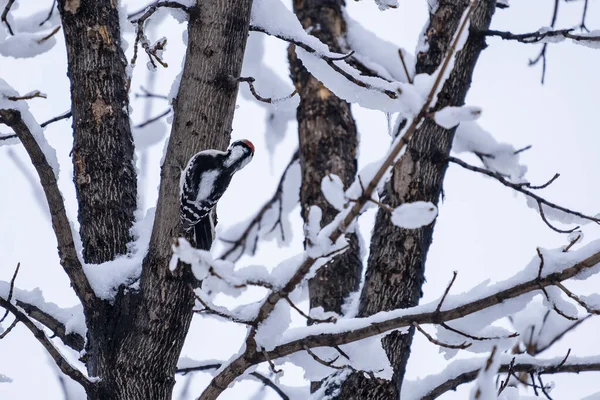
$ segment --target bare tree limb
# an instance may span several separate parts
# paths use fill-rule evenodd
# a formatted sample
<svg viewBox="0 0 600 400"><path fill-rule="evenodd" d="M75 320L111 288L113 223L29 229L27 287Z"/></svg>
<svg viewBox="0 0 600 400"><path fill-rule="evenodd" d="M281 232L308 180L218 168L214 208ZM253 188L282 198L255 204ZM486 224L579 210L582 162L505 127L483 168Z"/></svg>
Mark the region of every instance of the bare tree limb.
<svg viewBox="0 0 600 400"><path fill-rule="evenodd" d="M56 177L43 152L26 124L23 120L19 111L13 110L0 109L0 115L7 125L13 129L23 144L40 178L50 211L53 228L58 244L59 257L62 265L70 280L76 294L86 309L92 309L99 302L84 272L74 243L73 234L66 212L62 195L59 189Z"/></svg>
<svg viewBox="0 0 600 400"><path fill-rule="evenodd" d="M46 335L43 330L37 327L33 321L32 321L12 303L4 299L0 298L0 306L10 311L18 321L22 323L32 332L35 337L46 350L53 359L60 370L66 375L83 386L83 387L87 392L93 384L81 371L69 364L69 363L56 348L51 341Z"/></svg>
<svg viewBox="0 0 600 400"><path fill-rule="evenodd" d="M70 110L56 117L50 119L40 124L40 127L44 128L45 127L55 122L65 119L71 118L72 117L72 113Z"/></svg>
<svg viewBox="0 0 600 400"><path fill-rule="evenodd" d="M38 308L37 306L27 303L19 299L16 299L16 305L25 311L26 314L31 318L39 322L52 331L53 331L54 335L61 339L64 344L79 352L83 350L85 345L85 338L79 334L74 332L67 332L64 324L51 315Z"/></svg>
<svg viewBox="0 0 600 400"><path fill-rule="evenodd" d="M134 126L134 128L142 128L159 120L164 117L168 115L172 112L172 111L171 107L160 114L145 121L139 124Z"/></svg>

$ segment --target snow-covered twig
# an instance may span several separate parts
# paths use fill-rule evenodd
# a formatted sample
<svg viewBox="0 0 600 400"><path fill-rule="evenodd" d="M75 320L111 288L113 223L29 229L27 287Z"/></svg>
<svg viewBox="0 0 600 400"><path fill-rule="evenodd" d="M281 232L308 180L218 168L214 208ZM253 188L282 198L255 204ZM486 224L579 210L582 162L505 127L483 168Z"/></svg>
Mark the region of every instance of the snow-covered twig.
<svg viewBox="0 0 600 400"><path fill-rule="evenodd" d="M134 44L134 53L130 64L132 68L135 66L138 55L138 45L142 45L149 58L149 61L153 68L156 68L155 60L164 67L168 66L162 59L160 54L166 44L166 39L160 40L153 45L150 45L150 43L144 32L144 24L159 8L172 8L181 10L185 12L189 12L189 7L176 1L160 1L148 7L140 17L131 22L136 25L136 36Z"/></svg>
<svg viewBox="0 0 600 400"><path fill-rule="evenodd" d="M66 375L83 386L87 392L93 384L82 372L70 364L53 344L51 340L46 335L42 329L38 328L34 322L27 317L27 315L20 311L18 307L12 304L12 303L0 297L0 306L11 312L19 322L23 323L33 334L46 350L53 359L60 370Z"/></svg>
<svg viewBox="0 0 600 400"><path fill-rule="evenodd" d="M251 31L261 32L278 38L300 47L309 53L316 55L323 60L335 71L354 84L360 87L377 91L383 93L392 99L396 99L399 94L391 90L374 86L366 82L360 80L355 77L342 68L335 64L336 61L344 61L350 57L355 53L352 51L347 54L339 56L333 56L321 53L308 44L297 39L270 32L262 27L254 26L250 26Z"/></svg>
<svg viewBox="0 0 600 400"><path fill-rule="evenodd" d="M84 272L75 244L71 225L67 216L63 198L58 186L56 172L49 163L44 152L29 127L22 118L20 111L13 109L0 109L0 117L6 125L12 128L19 138L26 150L39 176L49 207L54 232L57 239L61 263L71 282L73 289L83 305L92 310L98 300Z"/></svg>
<svg viewBox="0 0 600 400"><path fill-rule="evenodd" d="M447 343L444 343L436 339L425 331L418 323L414 322L413 321L413 326L421 333L426 337L428 341L438 346L443 347L454 349L465 349L471 346L472 344L473 343L464 342L460 344L456 345Z"/></svg>
<svg viewBox="0 0 600 400"><path fill-rule="evenodd" d="M593 222L600 224L600 218L592 217L570 209L560 206L545 199L527 189L541 189L546 187L556 179L556 175L544 185L537 186L533 186L527 183L513 183L498 173L482 168L471 165L457 158L451 156L447 158L449 161L466 169L483 174L496 180L506 186L511 188L516 191L521 193L535 201L538 207L541 216L543 220L551 229L560 233L571 233L580 227L578 226L569 230L561 230L553 226L548 220L543 210L543 206L577 217L581 219Z"/></svg>
<svg viewBox="0 0 600 400"><path fill-rule="evenodd" d="M36 98L42 98L46 99L47 98L46 94L44 94L38 90L36 90L21 96L7 96L5 97L6 99L11 101L28 100Z"/></svg>
<svg viewBox="0 0 600 400"><path fill-rule="evenodd" d="M573 33L575 29L571 28L570 29L552 30L541 29L537 31L523 34L517 34L506 31L488 30L483 33L487 36L493 36L502 38L504 40L513 40L522 43L538 43L543 41L547 38L570 39L574 41L581 41L600 42L600 33L595 35L579 34Z"/></svg>
<svg viewBox="0 0 600 400"><path fill-rule="evenodd" d="M499 373L526 373L535 375L569 373L594 372L600 372L600 363L597 357L589 357L572 360L568 362L564 357L547 360L537 360L527 356L523 357L516 356L514 363L508 362L503 362L500 366ZM479 369L462 367L458 361L456 365L451 365L447 367L448 375L444 373L439 375L448 377L427 392L428 393L420 397L420 400L432 400L437 398L449 391L454 390L459 386L466 383L472 382L477 376Z"/></svg>

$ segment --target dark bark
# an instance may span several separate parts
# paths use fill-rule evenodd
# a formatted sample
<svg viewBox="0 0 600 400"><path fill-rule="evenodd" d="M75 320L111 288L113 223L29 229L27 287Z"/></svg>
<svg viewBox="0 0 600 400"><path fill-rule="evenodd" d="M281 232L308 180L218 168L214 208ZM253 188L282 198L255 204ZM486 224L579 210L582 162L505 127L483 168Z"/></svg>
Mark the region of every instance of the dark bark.
<svg viewBox="0 0 600 400"><path fill-rule="evenodd" d="M402 229L392 224L387 212L379 210L376 220L370 247L371 251L359 309L359 316L368 316L378 312L415 306L422 295L426 258L431 243L434 224L415 230ZM394 207L406 202L429 201L437 204L440 197L454 130L447 130L437 125L431 118L427 118L415 133L408 145L405 153L394 167L392 177L385 190L384 203ZM414 332L413 328L408 334L392 333L386 336L382 342L395 373L391 382L369 380L358 374L352 375L344 385L339 399L390 399L399 397ZM429 26L426 33L429 50L417 55L416 73L431 73L440 66L451 43L463 13L469 3L465 0L457 1L443 0L431 16ZM480 53L486 46L484 37L471 32L468 40L457 56L452 72L440 92L435 109L440 109L446 106L459 106L464 104L466 94L470 86L475 65ZM487 30L495 8L495 2L485 0L478 3L471 19L470 30Z"/></svg>
<svg viewBox="0 0 600 400"><path fill-rule="evenodd" d="M128 112L129 107L125 69L127 64L121 46L117 1L107 0L61 0L58 2L67 47L68 63L68 74L71 81L71 95L74 139L73 150L74 178L79 207L78 214L84 259L89 263L102 263L127 252L127 243L131 240L130 229L133 223L136 206L136 175L133 161L134 147Z"/></svg>
<svg viewBox="0 0 600 400"><path fill-rule="evenodd" d="M102 301L86 313L88 329L85 360L90 375L101 379L88 390L88 397L94 400L171 399L176 365L191 321L194 299L192 288L195 281L186 265L182 265L172 274L169 269L173 239L179 235L179 179L181 171L194 153L207 148L226 148L229 141L240 72L248 30L251 0L220 0L205 3L191 9L188 30L189 43L179 93L173 104L174 122L164 163L162 167L160 192L149 252L144 261L138 290L121 286L113 303ZM74 159L83 238L88 262L101 262L125 251L132 219L125 215L135 209L135 176L132 165L133 147L126 104L124 61L119 43L118 18L115 2L62 1L60 5L69 49L69 68L72 88L75 137ZM101 190L105 190L104 201L98 197Z"/></svg>
<svg viewBox="0 0 600 400"><path fill-rule="evenodd" d="M357 140L356 127L351 112L349 103L338 98L304 68L301 62L295 55L295 50L291 46L289 52L292 78L300 96L300 104L297 112L302 176L301 199L303 220L307 221L309 208L314 205L320 207L323 213L322 225L328 224L339 212L327 202L321 191L321 180L329 174L338 175L346 188L353 182L356 172L356 154ZM332 311L342 315L342 306L346 297L358 289L362 268L357 236L353 234L348 236L350 248L332 262L321 268L309 282L310 308L323 307L325 311ZM294 4L294 10L305 29L312 28L311 33L325 43L334 51L340 52L339 40L345 34L346 26L342 13L344 1L306 0L296 0Z"/></svg>

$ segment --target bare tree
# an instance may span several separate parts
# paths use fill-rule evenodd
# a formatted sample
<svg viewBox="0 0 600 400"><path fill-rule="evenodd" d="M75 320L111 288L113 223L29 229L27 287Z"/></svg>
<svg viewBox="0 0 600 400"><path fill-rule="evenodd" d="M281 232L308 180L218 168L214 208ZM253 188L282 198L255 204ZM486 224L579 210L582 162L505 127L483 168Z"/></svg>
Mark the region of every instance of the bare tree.
<svg viewBox="0 0 600 400"><path fill-rule="evenodd" d="M0 306L6 311L0 319L0 340L22 323L50 354L60 372L81 385L89 399L171 399L176 375L209 370L215 373L209 385L194 395L201 400L216 399L236 381L246 377L256 379L282 399L292 398L288 391L255 367L266 364L276 375L278 365L300 354L329 369L321 382L312 384L313 398L352 399L436 398L464 383L476 380L472 398L496 398L521 382L550 399L542 375L599 370L597 359L537 359L539 355L588 318L599 313L595 299L575 294L564 282L572 278L583 279L599 272L600 246L595 242L577 251L571 248L582 238L578 228L560 229L551 220L600 224L600 218L556 204L535 192L555 182L534 186L519 173L518 153L489 140L485 143L468 141L481 110L463 105L480 55L491 36L528 44L560 38L595 47L599 36L585 31L586 0L579 31L546 29L524 34L489 30L496 8L506 4L490 0L441 0L429 3L429 16L415 60L403 49L396 49L398 70L389 68L389 54L379 58L353 39L342 1L293 1L294 16L279 0L245 0L202 2L157 1L128 17L116 1L58 0L59 26L51 31L20 32L11 11L15 0L3 3L2 23L8 37L0 41L0 56L16 56L15 43L30 46L29 58L47 50L61 28L66 42L71 111L39 125L26 102L44 96L40 91L22 95L0 79L0 122L13 131L0 137L0 145L20 143L29 155L45 194L61 264L80 303L85 327L72 329L59 310L17 288L18 265L10 282L0 282ZM447 167L451 163L490 178L523 195L551 230L571 234L569 245L558 251L539 251L522 273L492 286L457 296L451 293L456 273L437 302L420 305L425 268ZM297 113L299 148L284 173L274 195L243 227L237 240L223 240L226 250L219 258L190 246L179 222L180 174L190 158L201 149L225 149L230 140L239 84L246 84L255 99L270 108L299 94ZM91 270L131 256L138 195L133 131L129 113L132 68L144 58L153 69L167 66L162 57L167 39L151 42L145 27L162 8L185 16L187 23L185 61L170 104L174 118L161 167L158 200L147 245L133 274L120 279L109 294L97 292ZM263 97L254 78L241 74L248 32L270 35L290 43L288 54L295 93L284 98ZM246 327L247 333L240 349L227 361L183 365L179 357L194 314L209 314ZM419 390L403 387L414 332L422 333L432 344L458 351L481 345L489 355L470 364L455 366ZM258 267L235 267L241 255L255 252L259 243L274 232L284 239L290 192L298 188L304 228L304 252L282 262L271 274ZM395 116L390 150L370 167L357 171L358 131L351 112L351 102ZM73 230L58 183L56 155L44 137L43 126L72 117L74 180L80 230ZM519 311L540 293L545 298L543 321L525 339L514 320L515 331L490 335L484 328L498 319L497 307L507 304ZM346 349L376 339L390 364L367 370ZM215 292L238 293L255 286L265 292L261 301L231 309L212 303ZM368 207L378 207L366 265L362 259L356 221ZM127 60L122 45L122 23L135 26L134 58ZM456 143L482 160L480 167L449 154ZM309 326L290 328L289 313L301 313ZM81 354L78 365L70 362L64 352L65 346ZM309 312L298 305L303 287L308 287ZM298 164L301 174L299 188L291 176ZM379 49L390 45L372 37L370 45ZM552 324L551 340L542 340L541 332ZM571 312L575 305L587 313L581 320ZM555 317L570 321L568 327L549 322ZM141 125L150 124L170 113L171 109ZM378 0L379 8L394 6L390 1ZM539 56L545 67L547 41ZM41 27L53 18L54 3ZM437 327L434 337L423 325ZM166 96L145 92L148 99ZM551 26L556 23L557 0Z"/></svg>

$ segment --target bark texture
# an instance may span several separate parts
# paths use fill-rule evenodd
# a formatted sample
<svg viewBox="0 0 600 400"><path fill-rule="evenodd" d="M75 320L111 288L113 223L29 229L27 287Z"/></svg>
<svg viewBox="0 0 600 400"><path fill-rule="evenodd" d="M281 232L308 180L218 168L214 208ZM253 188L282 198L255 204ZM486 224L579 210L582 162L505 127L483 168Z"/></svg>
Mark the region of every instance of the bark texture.
<svg viewBox="0 0 600 400"><path fill-rule="evenodd" d="M134 147L128 112L129 106L125 70L127 63L121 47L120 31L117 2L109 0L61 0L58 2L67 47L68 65L68 74L71 81L71 92L74 140L73 151L74 179L79 206L79 218L84 260L88 263L100 263L111 260L116 256L127 252L127 243L131 240L130 229L133 223L136 206L137 184L133 160Z"/></svg>
<svg viewBox="0 0 600 400"><path fill-rule="evenodd" d="M179 235L179 180L181 172L193 154L207 148L225 149L229 142L239 78L248 31L251 0L216 0L211 2L200 2L190 9L188 32L189 41L179 94L174 103L174 122L164 163L162 167L159 198L149 251L143 263L139 286L136 290L121 286L113 302L100 301L85 313L88 330L85 360L89 375L101 378L88 391L88 398L94 400L171 399L176 365L191 321L194 298L192 290L195 280L185 265L171 273L169 269L173 239ZM80 218L88 262L102 262L126 251L132 217L128 219L122 213L135 210L135 176L132 169L133 147L126 110L125 71L119 40L119 21L115 1L60 0L60 5L69 51L69 70L72 86L75 139L74 159L80 206ZM99 198L101 189L107 191L103 200ZM87 210L92 205L100 209ZM105 159L97 159L101 153Z"/></svg>
<svg viewBox="0 0 600 400"><path fill-rule="evenodd" d="M431 243L434 224L415 230L402 229L392 224L387 212L380 210L377 215L371 243L371 251L359 308L359 316L364 317L382 311L416 306L422 294L421 289L424 279L426 257ZM406 202L430 201L437 205L441 192L454 132L440 127L428 117L415 133L408 145L405 153L394 167L392 177L386 188L384 202L394 207ZM391 382L366 379L363 375L353 374L343 385L339 399L353 399L386 400L399 398L413 335L414 329L403 335L394 331L383 339L383 345L395 373ZM416 73L432 73L441 65L469 1L441 0L430 16L429 25L425 33L429 49L417 55ZM435 109L463 105L479 55L486 46L484 36L471 32L465 46L457 55L453 70L440 92ZM483 0L478 2L470 23L471 30L488 30L495 6L495 1Z"/></svg>
<svg viewBox="0 0 600 400"><path fill-rule="evenodd" d="M307 222L309 208L314 205L320 207L323 213L322 225L328 224L339 212L327 202L321 191L321 180L329 174L334 174L340 177L346 188L353 182L356 172L356 155L357 139L356 126L350 110L350 104L336 96L306 70L295 54L294 48L290 46L289 55L292 78L300 97L300 103L297 113L302 179L301 193L302 217ZM357 290L360 282L362 266L357 235L353 234L348 237L350 248L344 253L318 271L315 277L309 280L310 308L323 307L325 311L331 311L342 315L342 306L347 296ZM346 25L342 14L343 0L295 0L293 9L306 30L310 28L311 34L317 37L334 51L342 52L339 43L346 31Z"/></svg>

